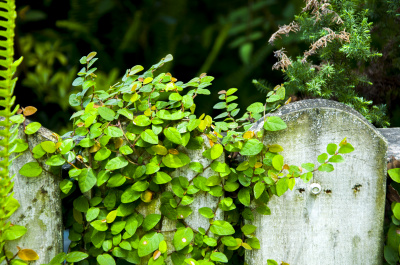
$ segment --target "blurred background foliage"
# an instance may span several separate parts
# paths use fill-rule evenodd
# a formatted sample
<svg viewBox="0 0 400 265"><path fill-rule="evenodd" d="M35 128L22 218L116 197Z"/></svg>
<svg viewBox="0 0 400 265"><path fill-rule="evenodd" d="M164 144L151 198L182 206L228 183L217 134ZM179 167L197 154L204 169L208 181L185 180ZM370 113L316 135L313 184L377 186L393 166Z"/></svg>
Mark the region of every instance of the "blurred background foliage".
<svg viewBox="0 0 400 265"><path fill-rule="evenodd" d="M217 91L234 87L239 88L238 95L242 109L256 101L264 101L266 95L252 84L252 79L262 79L269 86L273 87L284 82L282 72L272 70L272 66L276 61L273 52L283 46L288 54L298 55L309 48L294 33L278 41L276 47L269 45L268 40L278 27L291 22L304 6L304 2L300 0L281 1L277 0L203 0L199 1L183 0L63 0L19 0L17 4L18 16L16 38L16 57L24 56L23 66L19 68L19 82L15 91L19 104L23 106L34 105L40 110L35 118L45 126L61 134L68 129L70 117L74 111L68 104L69 95L73 92L72 82L78 70L80 58L92 51L97 51L99 60L97 64L99 75L97 81L98 87L107 87L117 82L125 70L137 64L149 67L168 54L175 56L173 62L164 66L164 70L171 72L173 76L185 82L204 72L214 77L212 103L209 97L197 100L197 112L212 114L212 107L217 101ZM354 69L368 76L373 85L357 87L360 95L379 104L387 104L391 126L400 126L400 33L399 0L365 0L358 3L371 10L369 19L375 23L372 29L372 48L384 55L361 67L355 64Z"/></svg>

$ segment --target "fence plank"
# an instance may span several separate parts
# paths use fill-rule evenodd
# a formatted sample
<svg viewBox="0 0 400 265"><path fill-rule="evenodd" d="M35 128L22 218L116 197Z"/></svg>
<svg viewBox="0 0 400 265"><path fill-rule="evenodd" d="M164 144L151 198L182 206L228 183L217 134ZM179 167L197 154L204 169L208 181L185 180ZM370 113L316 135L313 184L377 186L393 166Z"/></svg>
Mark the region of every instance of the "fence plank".
<svg viewBox="0 0 400 265"><path fill-rule="evenodd" d="M54 256L62 251L63 243L63 234L61 203L59 184L61 180L61 176L55 176L43 171L40 177L30 178L22 176L18 172L23 165L28 162L34 161L34 159L29 151L25 151L21 156L14 160L10 171L10 175L16 174L14 178L14 196L19 202L21 206L10 218L10 222L27 227L27 232L23 237L18 240L7 243L6 248L14 253L18 252L16 246L35 250L39 256L39 260L32 262L32 265L49 263ZM29 146L32 148L44 141L55 141L52 132L42 127L39 132L29 137ZM21 124L19 131L18 138L25 139L23 128Z"/></svg>
<svg viewBox="0 0 400 265"><path fill-rule="evenodd" d="M315 172L312 180L306 184L299 180L293 190L280 197L273 196L269 204L272 214L268 216L256 215L254 223L257 227L256 236L260 239L261 250L246 252L246 262L250 265L265 264L267 259L274 259L279 263L283 261L293 265L320 264L328 265L345 264L380 265L383 261L383 227L386 184L386 159L387 143L385 138L363 117L352 109L340 103L327 100L307 100L293 103L283 107L272 115L277 115L287 122L288 128L283 131L266 134L265 144L279 143L285 148L283 154L286 163L298 165L308 162L317 163L316 159L319 154L326 152L326 146L330 143L338 143L346 136L356 151L346 156L345 163L335 165L335 169L332 173ZM322 187L322 191L318 196L310 193L310 183L319 183ZM263 120L253 126L253 130L262 130Z"/></svg>
<svg viewBox="0 0 400 265"><path fill-rule="evenodd" d="M387 156L388 162L394 162L394 160L398 160L400 162L400 128L378 128L377 130L387 139L388 143L388 152ZM400 163L396 166L400 168Z"/></svg>

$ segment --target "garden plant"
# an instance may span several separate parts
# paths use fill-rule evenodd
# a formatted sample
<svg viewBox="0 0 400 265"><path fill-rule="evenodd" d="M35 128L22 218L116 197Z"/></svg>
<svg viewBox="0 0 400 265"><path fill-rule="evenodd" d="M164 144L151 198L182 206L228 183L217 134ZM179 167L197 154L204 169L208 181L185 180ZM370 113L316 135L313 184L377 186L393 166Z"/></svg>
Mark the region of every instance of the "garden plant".
<svg viewBox="0 0 400 265"><path fill-rule="evenodd" d="M210 264L227 263L231 260L243 260L244 252L262 248L254 234L257 227L251 224L254 214L269 215L268 201L273 196L280 196L293 189L296 181L310 182L315 171L330 172L334 170L333 164L343 162L343 155L355 150L345 137L340 143L332 143L316 158L318 165L305 161L300 165L289 165L280 154L285 147L266 141L270 132L285 130L287 126L281 118L267 114L288 103L284 85L279 85L268 91L265 102L253 103L240 113L236 99L237 88L218 91L220 102L213 106L222 112L214 118L205 114L197 115L195 100L198 95L211 95L210 87L214 78L204 73L184 83L170 73L162 72L162 67L174 58L169 54L145 71L143 66L136 65L126 71L120 81L110 86L106 91L96 86L96 51L80 58L82 67L72 84L77 91L69 97L69 104L77 110L71 117L73 130L61 136L57 135L57 142L45 141L35 147L16 137L18 127L23 129L27 139L42 127L38 122L27 122L26 117L34 114L37 109L31 106L12 108L15 100L12 95L16 80L11 78L21 60L13 61L13 32L15 13L14 1L0 2L0 7L8 11L0 11L7 21L1 21L7 40L0 43L3 47L1 65L8 70L1 71L2 121L1 141L2 153L0 187L0 262L17 265L39 259L34 249L7 249L4 242L20 238L26 232L25 228L6 221L18 207L18 203L12 196L12 177L8 176L9 157L12 152L31 152L35 160L24 165L18 173L26 177L39 177L43 171L58 175L61 167L68 168L68 176L61 181L60 188L67 206L64 216L65 227L69 229L69 237L72 242L67 253L59 253L49 264L71 263L111 265L125 262L134 263L163 264L170 261L174 264ZM187 220L195 214L191 207L207 195L215 205L202 205L198 212L208 223L203 227L196 227ZM352 37L340 38L325 28L316 42L321 38L339 45L342 41L351 43ZM310 10L320 10L339 20L328 5L319 5ZM252 124L262 118L264 122L263 131L251 131ZM392 177L398 176L398 171L391 171ZM279 263L270 259L268 265ZM281 64L285 58L281 52ZM288 64L283 69L288 71Z"/></svg>

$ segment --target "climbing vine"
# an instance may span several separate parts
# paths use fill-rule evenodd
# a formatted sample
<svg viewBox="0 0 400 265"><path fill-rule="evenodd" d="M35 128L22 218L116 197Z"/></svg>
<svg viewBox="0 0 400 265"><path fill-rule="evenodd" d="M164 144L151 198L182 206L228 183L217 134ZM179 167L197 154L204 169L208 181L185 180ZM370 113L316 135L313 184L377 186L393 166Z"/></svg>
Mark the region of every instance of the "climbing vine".
<svg viewBox="0 0 400 265"><path fill-rule="evenodd" d="M68 175L60 184L61 191L71 207L66 210L64 226L69 229L70 244L68 253L59 253L50 264L83 262L104 265L113 265L122 260L136 264L162 264L171 262L175 264L210 264L227 263L229 259L242 257L245 250L260 249L260 244L255 234L257 227L251 224L255 214L267 215L272 214L267 205L271 196L281 196L287 191L293 189L296 181L309 182L315 171L330 172L334 170L333 163L344 162L342 154L351 153L354 148L345 139L338 144L329 144L325 152L318 156L319 166L308 162L301 165L288 165L280 153L284 147L276 144L266 144L264 140L270 132L285 130L287 126L281 118L266 114L278 108L285 97L285 86L277 86L267 94L265 103L258 102L251 104L241 117L235 95L236 87L218 92L220 101L213 107L222 111L216 118L203 114L197 117L195 99L199 95L209 95L213 77L203 74L185 83L168 73L163 73L159 68L173 59L170 54L144 72L144 67L137 65L126 71L121 81L113 85L106 91L96 88L95 51L80 59L82 67L72 85L79 90L69 98L70 105L79 109L71 117L74 129L62 136L57 136L57 141L45 141L29 150L37 161L27 163L19 170L19 174L29 177L38 177L44 171L53 171L62 166L68 168ZM36 122L25 124L25 114L21 113L13 119L22 124L27 137L37 132L42 125ZM264 123L263 131L253 131L252 124L262 118ZM268 264L279 264L273 260L267 260Z"/></svg>

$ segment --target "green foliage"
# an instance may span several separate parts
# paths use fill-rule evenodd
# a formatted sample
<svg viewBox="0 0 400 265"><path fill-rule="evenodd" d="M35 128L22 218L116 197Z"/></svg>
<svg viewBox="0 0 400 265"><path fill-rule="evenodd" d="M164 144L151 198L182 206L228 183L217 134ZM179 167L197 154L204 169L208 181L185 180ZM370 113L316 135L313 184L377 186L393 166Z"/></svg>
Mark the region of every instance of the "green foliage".
<svg viewBox="0 0 400 265"><path fill-rule="evenodd" d="M18 202L13 196L13 185L12 178L15 176L9 176L9 169L12 163L11 154L25 151L28 146L20 140L16 140L19 125L24 119L14 116L17 112L19 108L18 106L13 107L15 102L14 89L16 84L17 78L13 78L17 68L22 61L22 57L16 61L13 61L14 51L13 43L16 13L15 10L15 1L9 0L0 2L0 15L1 19L0 24L1 28L0 33L2 40L0 41L1 53L0 64L2 68L0 72L0 114L1 118L0 123L0 155L1 159L0 166L0 263L27 264L23 261L30 261L38 259L37 253L30 249L19 249L14 256L14 249L10 250L5 247L6 242L21 238L28 231L25 227L13 224L7 220L20 206ZM28 127L26 133L30 134L36 132L40 125L34 123ZM33 109L28 109L25 112L29 115ZM20 259L16 259L17 254Z"/></svg>
<svg viewBox="0 0 400 265"><path fill-rule="evenodd" d="M384 251L384 256L387 263L391 265L396 265L400 260L399 252L400 242L398 234L398 230L400 225L400 200L398 196L398 193L400 186L397 184L400 183L400 168L393 168L388 170L388 174L392 181L388 189L388 193L390 194L389 199L391 196L391 210L388 216L391 220L389 227L386 233L387 236L386 239Z"/></svg>
<svg viewBox="0 0 400 265"><path fill-rule="evenodd" d="M70 231L70 254L55 258L54 265L63 262L72 263L85 259L103 264L115 264L121 260L133 263L145 262L161 264L170 259L173 263L208 264L215 262L227 263L229 258L243 254L243 250L260 249L260 242L255 236L256 226L249 224L243 225L243 219L253 220L253 210L259 214L269 215L268 201L271 196L280 196L293 189L297 178L308 183L315 171L333 171L333 163L342 161L340 154L352 152L354 148L345 139L338 145L330 144L327 149L329 155L325 153L318 157L319 166L307 163L302 167L286 164L283 156L278 154L284 148L278 145L264 145L263 140L265 134L286 129L286 123L277 116L265 117L264 130L259 133L249 130L253 123L262 118L265 113L277 109L285 96L285 87L278 86L268 93L265 103L257 102L250 105L240 118L236 95L237 88L219 91L220 102L213 107L222 111L217 122L207 115L196 116L194 100L198 94L210 95L209 87L214 78L203 74L185 83L158 69L173 58L168 55L145 72L143 66L135 66L126 71L121 81L104 91L96 86L96 68L92 68L97 53L93 52L79 60L84 66L73 83L80 90L70 95L70 103L81 109L71 116L73 130L58 138L58 143L44 142L31 150L34 156L43 156L46 165L58 167L64 164L70 164L69 177L61 181L60 188L67 198L72 201L72 207L66 210L66 224ZM217 204L199 208L200 215L211 222L208 226L195 229L185 220L193 213L191 206L198 197L207 194L219 198ZM21 168L20 173L29 177L36 175L44 164L32 162ZM191 152L197 151L208 161L207 165L191 160ZM195 177L177 176L176 169L191 170ZM216 210L224 210L230 221L217 219ZM238 153L246 157L245 161L239 164L236 160L227 158ZM173 225L173 231L165 231L164 227L169 223ZM201 151L206 145L203 141L208 141L210 148ZM202 176L206 168L211 172Z"/></svg>
<svg viewBox="0 0 400 265"><path fill-rule="evenodd" d="M21 0L18 4L19 18L17 22L18 33L17 44L21 53L25 57L18 89L24 97L17 95L22 105L35 105L41 110L41 114L34 118L48 128L61 134L71 129L68 119L76 109L69 107L68 99L72 91L71 84L77 69L75 63L80 57L81 49L95 49L101 56L102 64L101 71L96 71L96 85L105 90L116 82L121 73L115 66L124 69L133 66L132 59L139 61L145 66L150 65L166 54L171 52L177 60L165 66L165 72L180 71L181 80L189 80L195 73L212 72L218 74L219 78L214 82L217 87L240 87L238 103L244 106L251 102L264 97L252 92L251 80L255 77L268 76L275 79L271 83L280 82L278 75L273 76L269 66L273 48L265 45L265 39L277 26L289 20L302 5L303 0L282 1L270 0L261 0L250 2L233 2L229 0L221 0L217 2L210 0L197 1L183 0L176 2L161 1L159 5L145 1L133 2L129 0L112 1L108 0L89 0L84 2L75 0L57 1L53 0L35 1ZM198 113L212 113L211 107L218 97L197 97ZM196 56L186 56L195 50ZM110 20L116 26L110 27ZM193 12L193 10L202 10L202 12Z"/></svg>
<svg viewBox="0 0 400 265"><path fill-rule="evenodd" d="M388 119L385 115L385 105L372 105L372 101L367 100L357 94L356 88L361 85L373 85L360 70L368 62L382 54L371 51L371 36L370 32L372 25L367 18L368 10L364 10L356 1L331 1L325 4L321 1L307 0L306 6L291 24L280 27L278 31L272 35L269 41L271 44L284 34L288 35L291 32L300 32L302 40L311 46L309 50L305 51L303 56L298 56L295 60L291 60L285 53L283 48L274 54L279 60L272 68L277 70L281 69L284 75L285 81L284 85L288 89L289 94L296 93L304 97L318 97L337 100L346 104L357 110L371 122L384 127L389 125Z"/></svg>

